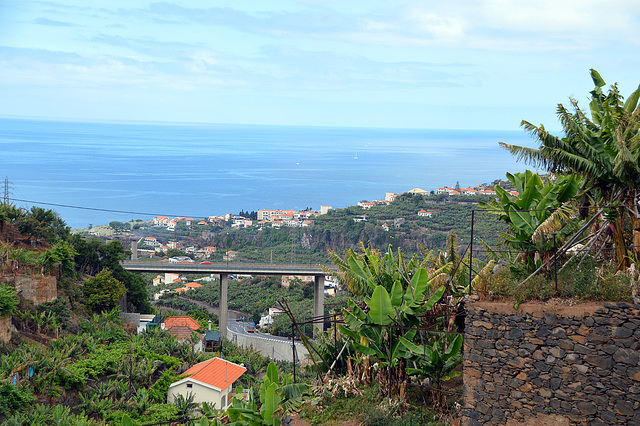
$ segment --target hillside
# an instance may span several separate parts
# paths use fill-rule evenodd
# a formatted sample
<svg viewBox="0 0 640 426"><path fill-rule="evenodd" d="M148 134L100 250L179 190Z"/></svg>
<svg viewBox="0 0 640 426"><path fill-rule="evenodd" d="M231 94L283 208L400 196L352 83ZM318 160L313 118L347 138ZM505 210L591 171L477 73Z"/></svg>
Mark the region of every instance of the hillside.
<svg viewBox="0 0 640 426"><path fill-rule="evenodd" d="M367 247L385 251L389 244L409 254L421 253L425 250L443 249L450 233L455 234L463 250L471 239L472 214L475 218L473 228L475 242L483 240L490 244L495 244L500 233L506 231L506 226L486 211L479 211L477 203L481 200L488 201L488 196L465 196L449 197L441 195L420 195L404 194L388 205L376 205L369 208L354 206L343 209L330 210L327 214L313 216L308 226L278 227L274 222L260 223L254 221L252 226L241 228L234 227L231 221L204 225L178 221L175 231L171 232L162 226L153 226L148 221L133 224L133 235L128 231L124 231L127 239L133 236L141 242L137 248L148 251L140 253L154 253L158 248L145 244L145 237L154 237L160 246L173 243L183 251L195 253L204 247L215 247L217 251L209 257L193 256L214 261L235 260L258 262L329 263L329 251L341 253L346 249L359 247L361 242ZM234 253L227 257L229 251Z"/></svg>

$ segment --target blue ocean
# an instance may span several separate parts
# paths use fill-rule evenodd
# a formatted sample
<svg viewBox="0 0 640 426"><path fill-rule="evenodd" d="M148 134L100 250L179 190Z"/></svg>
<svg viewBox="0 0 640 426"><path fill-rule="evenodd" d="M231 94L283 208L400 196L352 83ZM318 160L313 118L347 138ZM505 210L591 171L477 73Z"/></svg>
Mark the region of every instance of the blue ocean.
<svg viewBox="0 0 640 426"><path fill-rule="evenodd" d="M202 217L262 209L319 209L322 204L342 208L364 200L384 199L386 192L404 192L417 187L430 191L445 185L473 186L506 177L504 173L522 171L527 167L498 146L499 141L520 145L537 146L525 131L486 131L315 127L207 124L148 124L69 122L2 118L0 122L0 198L4 193L5 176L9 182L10 202L27 208L37 205L55 210L73 228L139 219L147 220L156 215Z"/></svg>

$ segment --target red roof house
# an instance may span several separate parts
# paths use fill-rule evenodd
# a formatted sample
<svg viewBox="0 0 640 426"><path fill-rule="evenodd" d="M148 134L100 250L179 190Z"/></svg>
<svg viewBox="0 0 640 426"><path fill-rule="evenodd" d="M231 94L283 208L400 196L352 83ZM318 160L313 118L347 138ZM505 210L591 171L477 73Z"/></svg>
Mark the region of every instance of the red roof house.
<svg viewBox="0 0 640 426"><path fill-rule="evenodd" d="M243 375L247 370L243 367L234 363L216 357L200 363L193 366L183 373L189 376L170 385L168 391L168 402L172 403L176 395L180 394L186 397L191 392L194 396L194 402L201 403L206 401L214 403L217 410L224 410L229 406L230 402L233 383Z"/></svg>

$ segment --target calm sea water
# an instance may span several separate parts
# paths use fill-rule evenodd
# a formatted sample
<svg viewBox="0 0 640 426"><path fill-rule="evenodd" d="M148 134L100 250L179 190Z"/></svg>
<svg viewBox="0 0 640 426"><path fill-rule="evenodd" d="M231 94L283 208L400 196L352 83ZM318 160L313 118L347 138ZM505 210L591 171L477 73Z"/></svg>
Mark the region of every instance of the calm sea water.
<svg viewBox="0 0 640 426"><path fill-rule="evenodd" d="M384 199L385 192L405 192L416 187L432 190L444 185L472 186L504 177L506 171L515 172L526 168L498 146L498 141L531 146L535 145L527 133L516 131L426 130L197 124L181 125L89 123L9 119L0 119L0 178L11 181L11 199L18 205L29 208L34 204L53 209L73 228L113 221L147 220L156 215L202 217L262 209L318 209L324 204L337 208L353 205L362 200ZM115 210L135 213L107 212L93 209ZM79 207L53 206L42 203Z"/></svg>

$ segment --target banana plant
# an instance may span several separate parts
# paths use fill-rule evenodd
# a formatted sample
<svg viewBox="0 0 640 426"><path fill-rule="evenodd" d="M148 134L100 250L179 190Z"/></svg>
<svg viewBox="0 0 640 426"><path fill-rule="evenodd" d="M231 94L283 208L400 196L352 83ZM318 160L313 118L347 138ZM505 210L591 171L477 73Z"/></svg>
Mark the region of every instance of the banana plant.
<svg viewBox="0 0 640 426"><path fill-rule="evenodd" d="M536 252L542 257L549 257L554 243L550 235L559 237L555 244L559 244L576 229L579 221L577 217L577 208L571 202L577 194L582 183L582 178L576 175L559 176L553 181L545 183L539 175L528 170L522 173L506 174L507 178L516 189L519 195L513 195L498 185L494 186L498 198L488 203L480 202L479 206L495 214L509 226L510 232L501 235L507 245L523 253L522 257L529 268L535 267Z"/></svg>
<svg viewBox="0 0 640 426"><path fill-rule="evenodd" d="M442 382L459 376L462 373L453 371L454 368L462 362L461 353L463 342L462 335L456 335L448 344L447 348L443 351L441 340L436 340L430 344L422 345L418 345L407 339L401 336L400 341L408 351L412 354L412 358L420 368L408 368L408 373L419 378L429 378L433 381L435 389L440 389Z"/></svg>
<svg viewBox="0 0 640 426"><path fill-rule="evenodd" d="M346 249L344 259L334 252L330 252L330 257L339 270L338 274L341 280L349 289L354 296L370 296L378 285L382 285L387 291L391 291L393 284L397 282L403 283L403 287L406 288L413 273L418 269L422 267L431 259L428 255L421 261L416 254L406 261L401 250L397 250L395 255L391 245L388 246L387 252L383 255L375 249L367 248L361 243L362 254L352 249Z"/></svg>
<svg viewBox="0 0 640 426"><path fill-rule="evenodd" d="M429 379L434 390L432 393L434 402L438 406L443 406L447 403L444 395L441 391L442 387L442 382L459 376L461 372L452 370L462 362L461 352L463 344L463 340L462 335L457 335L451 339L445 336L430 343L425 345L418 345L407 339L401 336L399 341L411 355L410 360L410 364L416 366L412 368L407 368L407 373L419 379ZM443 340L447 343L449 343L443 351Z"/></svg>
<svg viewBox="0 0 640 426"><path fill-rule="evenodd" d="M348 309L342 310L346 325L339 326L340 332L351 338L355 349L366 356L373 357L380 361L380 366L382 373L379 377L379 381L384 381L386 386L381 386L381 390L389 395L401 393L402 382L406 380L406 360L407 356L406 347L400 343L398 337L403 336L411 341L416 335L416 329L420 324L419 316L422 312L430 310L441 299L445 292L445 287L441 286L429 299L425 301L425 293L429 284L429 274L424 268L420 268L414 274L406 290L403 290L402 283L399 279L394 282L389 293L382 285L376 286L371 296L365 298L365 309L361 308L351 298L348 302Z"/></svg>

